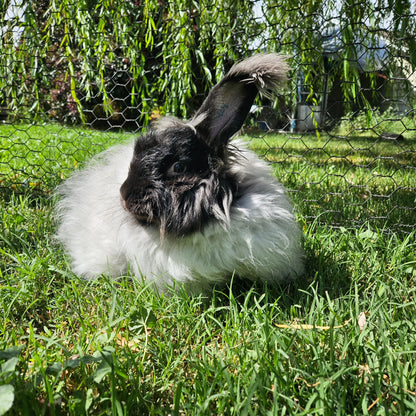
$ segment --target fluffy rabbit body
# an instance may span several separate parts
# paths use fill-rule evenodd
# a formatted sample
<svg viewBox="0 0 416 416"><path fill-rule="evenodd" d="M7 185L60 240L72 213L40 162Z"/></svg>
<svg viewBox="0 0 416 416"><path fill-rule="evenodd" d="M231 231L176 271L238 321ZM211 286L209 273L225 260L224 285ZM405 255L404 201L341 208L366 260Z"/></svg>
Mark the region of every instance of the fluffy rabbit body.
<svg viewBox="0 0 416 416"><path fill-rule="evenodd" d="M94 278L101 274L117 277L129 271L152 282L161 290L178 282L190 292L197 293L217 282L224 282L234 274L247 279L277 282L295 278L303 273L303 251L301 245L301 232L296 223L291 204L282 185L272 177L269 166L237 140L230 142L231 138L241 127L258 92L267 89L274 90L285 78L287 67L284 59L277 53L254 56L235 65L219 84L215 86L193 118L189 122L167 117L156 121L145 135L139 137L135 143L117 146L99 155L83 170L77 172L59 187L60 200L57 207L58 225L57 237L64 245L71 256L73 271L86 278Z"/></svg>

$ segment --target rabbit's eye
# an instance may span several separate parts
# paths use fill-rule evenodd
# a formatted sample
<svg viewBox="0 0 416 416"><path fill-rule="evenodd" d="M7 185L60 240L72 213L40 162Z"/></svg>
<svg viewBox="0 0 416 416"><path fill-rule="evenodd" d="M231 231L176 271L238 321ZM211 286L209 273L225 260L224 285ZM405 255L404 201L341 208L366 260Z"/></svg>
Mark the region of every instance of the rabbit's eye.
<svg viewBox="0 0 416 416"><path fill-rule="evenodd" d="M177 174L182 174L186 172L187 170L187 163L183 161L178 161L174 163L173 163L169 169L168 170L168 174L174 175Z"/></svg>
<svg viewBox="0 0 416 416"><path fill-rule="evenodd" d="M176 173L181 173L185 172L186 168L186 166L184 162L176 162L173 166L173 171Z"/></svg>

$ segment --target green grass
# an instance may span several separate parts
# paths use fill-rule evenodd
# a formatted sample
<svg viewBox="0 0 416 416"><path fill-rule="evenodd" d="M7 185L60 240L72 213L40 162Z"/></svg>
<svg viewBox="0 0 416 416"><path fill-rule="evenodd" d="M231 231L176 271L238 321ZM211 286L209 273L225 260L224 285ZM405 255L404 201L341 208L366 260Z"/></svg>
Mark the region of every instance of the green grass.
<svg viewBox="0 0 416 416"><path fill-rule="evenodd" d="M129 275L112 281L102 278L92 282L82 281L71 272L64 253L53 241L52 198L29 189L21 196L10 191L0 204L0 415L9 407L9 414L37 415L82 414L170 415L411 415L416 413L416 233L387 233L368 223L352 228L345 224L333 229L318 221L303 221L307 259L307 274L293 284L275 288L235 280L224 288L217 288L205 296L190 298L179 290L169 296L157 295ZM259 152L275 158L275 174L297 186L300 174L317 183L332 162L318 146L324 149L325 137L289 138L270 135L250 142ZM300 189L291 194L297 203L300 217L307 218L311 211ZM50 166L50 175L60 175L75 164L72 157ZM369 172L373 179L373 169L362 169L358 165L356 178ZM414 180L398 170L397 182ZM294 155L301 155L298 161L303 167L291 166ZM310 195L318 199L319 191L310 185ZM112 141L125 140L125 135L113 134ZM348 153L336 139L334 149ZM327 208L334 211L339 208L329 199ZM385 210L374 202L375 215ZM51 146L40 152L47 159ZM38 158L38 152L31 152L30 162ZM337 177L328 175L327 181L337 183ZM367 322L360 327L359 320L364 314ZM356 160L364 157L358 151L353 154ZM307 168L307 159L316 164ZM54 179L42 178L46 185ZM377 155L386 150L380 145ZM71 143L76 146L76 135Z"/></svg>
<svg viewBox="0 0 416 416"><path fill-rule="evenodd" d="M64 178L68 176L73 169L79 167L86 159L112 145L126 140L134 136L128 133L102 132L85 128L69 128L57 124L37 125L22 124L14 125L0 125L0 189L13 189L20 193L28 192L47 193Z"/></svg>
<svg viewBox="0 0 416 416"><path fill-rule="evenodd" d="M383 140L371 135L350 135L344 136L322 133L319 138L312 134L295 135L289 134L268 134L263 137L246 136L251 148L274 164L276 176L293 192L292 197L296 204L301 207L302 214L307 220L318 218L322 223L340 226L359 226L368 220L374 227L408 231L414 228L416 224L416 136L402 141Z"/></svg>

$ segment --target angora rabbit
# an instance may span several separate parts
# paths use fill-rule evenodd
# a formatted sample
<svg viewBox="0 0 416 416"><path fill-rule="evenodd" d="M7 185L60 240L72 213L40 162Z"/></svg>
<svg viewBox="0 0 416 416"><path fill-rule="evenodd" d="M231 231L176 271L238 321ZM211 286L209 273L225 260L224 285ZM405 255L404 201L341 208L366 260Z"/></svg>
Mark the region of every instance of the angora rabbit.
<svg viewBox="0 0 416 416"><path fill-rule="evenodd" d="M259 91L275 90L286 79L287 65L283 57L274 53L256 55L233 66L226 76L215 86L191 120L183 121L173 118L162 118L151 125L148 132L131 144L117 146L103 153L84 169L76 173L59 188L60 201L57 208L59 226L57 236L71 255L74 272L86 278L94 278L101 274L117 277L129 271L152 282L160 289L180 283L191 293L197 293L217 282L224 282L234 274L255 281L279 282L295 278L303 273L303 251L301 245L302 234L296 223L291 204L282 185L273 178L269 167L240 141L230 142L230 138L240 129Z"/></svg>

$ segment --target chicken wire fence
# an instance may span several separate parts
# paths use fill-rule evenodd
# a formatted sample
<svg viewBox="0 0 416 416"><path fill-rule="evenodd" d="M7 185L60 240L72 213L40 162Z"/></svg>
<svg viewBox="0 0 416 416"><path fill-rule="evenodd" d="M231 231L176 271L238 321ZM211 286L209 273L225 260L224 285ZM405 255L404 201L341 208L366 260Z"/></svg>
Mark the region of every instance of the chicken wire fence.
<svg viewBox="0 0 416 416"><path fill-rule="evenodd" d="M416 11L411 0L373 0L369 2L284 0L232 1L172 1L64 0L60 2L12 0L0 0L0 119L0 189L5 201L13 194L48 195L54 186L94 154L113 144L135 137L153 119L166 114L186 118L196 110L209 90L236 61L255 53L276 51L287 55L291 68L287 87L274 99L257 99L242 132L249 145L271 163L279 179L286 185L302 217L309 222L315 219L333 226L360 226L365 223L394 232L412 230L416 224L416 111Z"/></svg>

